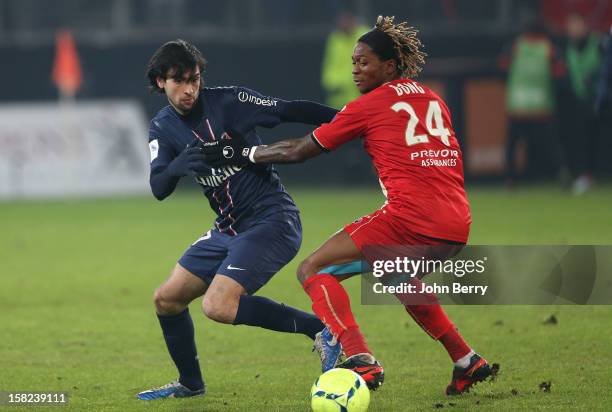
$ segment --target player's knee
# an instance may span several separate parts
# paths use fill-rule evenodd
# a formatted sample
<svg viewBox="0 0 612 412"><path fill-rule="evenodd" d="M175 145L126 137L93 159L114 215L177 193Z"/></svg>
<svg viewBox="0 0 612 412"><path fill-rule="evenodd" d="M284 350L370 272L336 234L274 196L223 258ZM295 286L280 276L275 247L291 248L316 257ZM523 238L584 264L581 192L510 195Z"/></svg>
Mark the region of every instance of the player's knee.
<svg viewBox="0 0 612 412"><path fill-rule="evenodd" d="M297 270L297 278L301 285L310 277L315 275L317 271L316 266L313 259L309 257L300 263Z"/></svg>
<svg viewBox="0 0 612 412"><path fill-rule="evenodd" d="M237 301L234 305L231 299L218 299L214 297L204 297L202 304L202 309L205 316L212 320L222 323L230 324L234 322L237 310Z"/></svg>
<svg viewBox="0 0 612 412"><path fill-rule="evenodd" d="M185 305L179 302L174 301L168 298L164 293L163 288L158 288L155 292L153 301L156 309L156 312L161 315L172 315L177 314L183 311L186 307Z"/></svg>

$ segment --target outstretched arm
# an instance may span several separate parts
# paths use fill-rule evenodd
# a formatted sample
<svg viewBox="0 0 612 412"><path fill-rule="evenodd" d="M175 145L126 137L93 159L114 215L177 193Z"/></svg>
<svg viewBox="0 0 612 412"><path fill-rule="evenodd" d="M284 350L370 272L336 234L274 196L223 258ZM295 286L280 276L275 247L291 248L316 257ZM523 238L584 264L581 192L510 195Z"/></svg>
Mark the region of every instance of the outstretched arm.
<svg viewBox="0 0 612 412"><path fill-rule="evenodd" d="M232 113L232 125L235 131L245 133L255 127L273 128L282 123L303 123L318 126L322 124L331 122L338 110L325 105L305 100L285 100L263 95L253 90L242 87L236 87L225 95L222 101L223 110Z"/></svg>
<svg viewBox="0 0 612 412"><path fill-rule="evenodd" d="M214 167L219 167L227 165L244 165L249 163L300 163L325 151L325 149L317 143L312 134L296 139L289 139L277 142L270 145L250 146L243 137L236 133L232 133L232 139L220 140L212 142L208 142L202 145L202 151L206 163Z"/></svg>
<svg viewBox="0 0 612 412"><path fill-rule="evenodd" d="M252 146L240 135L239 131L230 130L226 131L231 138L203 143L202 150L206 163L213 167L219 167L227 165L245 165L249 163L300 163L325 151L332 150L349 141L363 135L367 131L368 111L361 101L357 100L348 104L343 111L339 112L330 123L324 124L308 135L298 139L288 139L269 145Z"/></svg>
<svg viewBox="0 0 612 412"><path fill-rule="evenodd" d="M283 105L282 119L286 122L295 122L309 124L317 126L322 124L331 122L338 110L328 106L305 100L296 100L294 101L290 101Z"/></svg>
<svg viewBox="0 0 612 412"><path fill-rule="evenodd" d="M325 150L315 142L311 134L300 138L283 140L270 145L255 146L250 149L249 158L253 163L301 163L308 159L317 156Z"/></svg>

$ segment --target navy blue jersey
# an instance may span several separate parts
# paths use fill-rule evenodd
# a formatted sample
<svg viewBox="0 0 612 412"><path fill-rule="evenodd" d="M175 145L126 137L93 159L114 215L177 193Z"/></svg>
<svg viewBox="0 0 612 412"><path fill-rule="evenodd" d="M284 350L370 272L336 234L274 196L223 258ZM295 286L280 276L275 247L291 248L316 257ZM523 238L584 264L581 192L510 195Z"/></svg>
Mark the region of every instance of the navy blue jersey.
<svg viewBox="0 0 612 412"><path fill-rule="evenodd" d="M170 105L160 110L151 121L149 135L149 145L151 149L151 174L164 170L196 137L203 141L210 141L226 138L225 132L231 130L241 134L251 145L261 145L262 141L254 129L258 126L273 127L283 122L299 122L317 125L331 121L337 110L308 101L287 101L262 95L250 89L239 87L202 88L195 105L188 115L182 116ZM211 170L209 175L194 178L202 187L211 207L217 214L215 225L220 232L232 235L245 230L253 223L272 214L284 211L299 211L281 183L277 172L271 164L251 164L242 167L232 166Z"/></svg>

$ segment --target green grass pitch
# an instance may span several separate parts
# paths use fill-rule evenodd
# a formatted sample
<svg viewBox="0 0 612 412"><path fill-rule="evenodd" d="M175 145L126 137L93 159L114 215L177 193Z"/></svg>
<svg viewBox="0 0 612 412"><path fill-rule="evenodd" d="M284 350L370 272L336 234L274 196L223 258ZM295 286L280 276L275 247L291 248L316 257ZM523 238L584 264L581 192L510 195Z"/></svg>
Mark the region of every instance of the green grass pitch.
<svg viewBox="0 0 612 412"><path fill-rule="evenodd" d="M201 314L199 300L191 306L201 362L209 392L204 398L142 402L134 398L137 392L176 379L176 373L166 351L152 304L152 292L163 281L184 249L210 226L212 216L205 201L195 193L182 193L159 204L151 197L102 200L2 203L0 209L0 391L67 391L71 402L64 410L121 411L308 411L310 386L319 373L318 357L310 351L311 343L303 336L275 333L256 328L215 324ZM372 394L371 411L450 410L454 411L525 410L612 410L612 307L532 306L447 307L447 311L472 346L490 360L502 364L497 382L480 384L470 393L455 399L442 395L451 373L451 363L442 347L424 334L400 306L360 306L358 279L346 282L356 316L369 343L386 368L386 382L381 390ZM577 199L552 188L536 187L511 192L477 187L468 190L473 210L472 244L612 244L612 187L603 187ZM291 190L302 211L304 240L300 254L259 293L307 310L310 303L294 277L297 262L342 225L381 206L383 197L377 191L313 190ZM552 381L551 392L545 393L537 387L543 381ZM541 322L554 313L559 324L546 326ZM11 411L26 410L18 407L0 407Z"/></svg>

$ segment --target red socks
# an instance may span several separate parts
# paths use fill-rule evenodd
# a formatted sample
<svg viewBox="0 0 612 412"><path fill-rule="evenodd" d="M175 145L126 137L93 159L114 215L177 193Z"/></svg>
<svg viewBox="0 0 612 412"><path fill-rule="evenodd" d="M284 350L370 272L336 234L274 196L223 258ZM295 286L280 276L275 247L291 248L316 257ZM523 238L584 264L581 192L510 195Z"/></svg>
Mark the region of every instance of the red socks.
<svg viewBox="0 0 612 412"><path fill-rule="evenodd" d="M429 334L432 338L440 341L446 349L454 363L471 351L471 349L457 330L439 304L433 304L431 305L405 305L406 310L422 328L425 332Z"/></svg>
<svg viewBox="0 0 612 412"><path fill-rule="evenodd" d="M303 287L313 302L312 308L314 312L342 344L347 357L360 353L371 353L356 323L351 310L349 298L346 292L334 276L327 274L318 274L309 278L304 282ZM428 304L405 305L406 310L422 328L426 332L433 338L441 342L454 362L468 354L471 350L441 307L439 303Z"/></svg>
<svg viewBox="0 0 612 412"><path fill-rule="evenodd" d="M453 326L447 333L440 337L440 341L446 349L453 362L457 362L457 361L465 356L470 353L471 349L460 334L457 329Z"/></svg>
<svg viewBox="0 0 612 412"><path fill-rule="evenodd" d="M308 278L302 286L313 302L312 308L314 312L338 339L342 345L347 357L360 353L371 353L356 323L351 310L349 298L345 290L334 276L327 274L318 274Z"/></svg>
<svg viewBox="0 0 612 412"><path fill-rule="evenodd" d="M430 335L433 339L438 340L451 329L454 329L454 326L443 310L439 303L434 304L414 305L405 305L406 310L426 333Z"/></svg>
<svg viewBox="0 0 612 412"><path fill-rule="evenodd" d="M442 308L433 294L423 294L418 295L419 303L426 302L429 304L405 304L405 309L421 327L426 332L434 339L440 341L446 349L454 363L472 350L459 333ZM415 277L411 282L417 285L418 290L420 290L422 282ZM411 299L405 296L397 296L404 304Z"/></svg>

